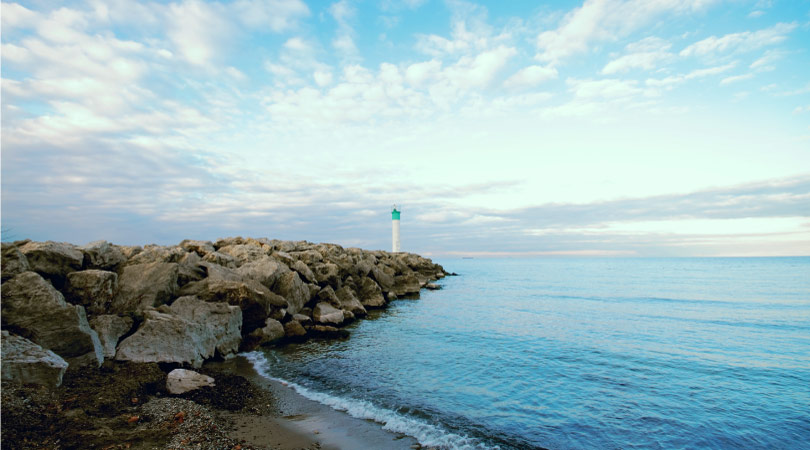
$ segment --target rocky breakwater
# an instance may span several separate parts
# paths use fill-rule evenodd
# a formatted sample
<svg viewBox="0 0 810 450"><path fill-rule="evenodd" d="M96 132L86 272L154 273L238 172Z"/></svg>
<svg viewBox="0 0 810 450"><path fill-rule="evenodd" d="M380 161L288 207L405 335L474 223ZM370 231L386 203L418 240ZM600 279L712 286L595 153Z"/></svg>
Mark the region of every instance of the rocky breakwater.
<svg viewBox="0 0 810 450"><path fill-rule="evenodd" d="M447 274L441 266L415 254L344 248L338 245L234 237L211 242L186 240L175 246L120 246L98 241L81 247L66 243L22 241L2 244L2 379L58 387L65 372L77 367L100 367L105 359L138 363L167 363L167 367L197 367L210 358L225 358L259 346L317 337L342 337L348 334L342 327L397 298L418 295L421 288Z"/></svg>

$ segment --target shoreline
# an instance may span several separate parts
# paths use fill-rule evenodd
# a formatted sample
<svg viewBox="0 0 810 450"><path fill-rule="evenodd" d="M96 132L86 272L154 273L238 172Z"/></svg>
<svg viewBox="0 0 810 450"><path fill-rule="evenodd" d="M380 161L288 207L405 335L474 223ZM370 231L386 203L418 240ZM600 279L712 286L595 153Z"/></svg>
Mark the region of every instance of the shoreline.
<svg viewBox="0 0 810 450"><path fill-rule="evenodd" d="M247 379L259 388L267 390L276 400L274 414L258 416L242 413L234 414L229 418L235 422L232 432L233 437L252 446L278 449L306 448L314 444L321 449L347 449L368 450L384 448L393 450L423 448L414 437L385 430L382 424L375 421L355 418L343 411L336 410L328 406L307 398L295 391L293 387L276 380L266 378L256 371L252 362L242 355L225 361L209 362L206 366L234 373Z"/></svg>

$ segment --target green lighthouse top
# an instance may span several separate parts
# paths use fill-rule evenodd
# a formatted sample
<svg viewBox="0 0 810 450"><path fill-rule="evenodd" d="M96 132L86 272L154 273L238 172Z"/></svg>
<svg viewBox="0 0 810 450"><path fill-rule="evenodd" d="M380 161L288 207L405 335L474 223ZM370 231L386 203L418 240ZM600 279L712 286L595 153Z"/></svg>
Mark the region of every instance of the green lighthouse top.
<svg viewBox="0 0 810 450"><path fill-rule="evenodd" d="M396 205L393 206L392 215L392 220L400 220L400 211L398 210Z"/></svg>

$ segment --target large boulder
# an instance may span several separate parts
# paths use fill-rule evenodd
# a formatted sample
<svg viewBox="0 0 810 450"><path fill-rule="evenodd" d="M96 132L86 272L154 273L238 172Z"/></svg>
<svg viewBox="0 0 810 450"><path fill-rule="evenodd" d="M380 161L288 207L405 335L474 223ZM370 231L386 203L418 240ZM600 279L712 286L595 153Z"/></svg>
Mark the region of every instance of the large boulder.
<svg viewBox="0 0 810 450"><path fill-rule="evenodd" d="M311 269L303 261L299 260L293 264L291 268L297 272L298 272L303 281L310 283L316 283L317 279Z"/></svg>
<svg viewBox="0 0 810 450"><path fill-rule="evenodd" d="M117 345L121 337L128 333L133 327L134 321L131 317L112 315L99 315L91 319L89 323L93 329L97 332L105 358L112 358L115 356Z"/></svg>
<svg viewBox="0 0 810 450"><path fill-rule="evenodd" d="M161 312L154 310L145 310L144 315L144 321L136 332L119 343L115 358L117 360L141 363L155 362L188 364L194 367L200 367L205 360L214 356L216 341L214 334L209 331L203 323L191 322L172 313Z"/></svg>
<svg viewBox="0 0 810 450"><path fill-rule="evenodd" d="M26 258L31 270L38 273L52 282L55 286L60 287L64 284L67 274L74 271L81 270L84 257L83 253L74 245L67 243L61 243L50 241L45 242L31 242L27 243L18 249L26 256Z"/></svg>
<svg viewBox="0 0 810 450"><path fill-rule="evenodd" d="M379 285L375 281L368 277L363 277L358 284L357 296L364 307L369 308L378 308L384 306L386 302Z"/></svg>
<svg viewBox="0 0 810 450"><path fill-rule="evenodd" d="M343 323L344 319L343 311L334 307L327 303L323 302L319 302L313 309L312 318L316 323L331 325L339 325Z"/></svg>
<svg viewBox="0 0 810 450"><path fill-rule="evenodd" d="M335 292L331 286L326 286L318 291L316 295L317 302L325 302L337 308L340 308L341 303Z"/></svg>
<svg viewBox="0 0 810 450"><path fill-rule="evenodd" d="M80 248L84 255L83 267L87 269L94 269L110 271L116 271L122 264L126 262L127 258L122 251L118 247L113 245L106 241L101 240L92 242Z"/></svg>
<svg viewBox="0 0 810 450"><path fill-rule="evenodd" d="M289 339L300 339L305 337L307 333L306 329L302 325L298 320L292 320L284 324L285 337Z"/></svg>
<svg viewBox="0 0 810 450"><path fill-rule="evenodd" d="M356 296L353 290L347 286L342 286L336 293L337 296L340 302L341 308L346 311L350 311L355 317L361 317L366 315L367 311Z"/></svg>
<svg viewBox="0 0 810 450"><path fill-rule="evenodd" d="M394 270L386 266L381 265L377 265L373 266L369 274L369 276L375 280L379 285L383 292L387 292L393 289L394 283Z"/></svg>
<svg viewBox="0 0 810 450"><path fill-rule="evenodd" d="M2 243L2 283L19 274L30 270L30 268L26 256L21 252L17 246L11 243Z"/></svg>
<svg viewBox="0 0 810 450"><path fill-rule="evenodd" d="M180 246L168 247L160 246L152 244L144 247L142 251L128 259L127 265L133 265L153 263L177 263L187 252Z"/></svg>
<svg viewBox="0 0 810 450"><path fill-rule="evenodd" d="M285 314L288 304L284 298L272 292L261 284L250 280L240 281L221 280L213 279L209 277L199 282L191 283L180 290L181 295L194 295L205 302L222 302L239 307L242 312L242 335L248 334L257 328L263 327L268 316L279 319Z"/></svg>
<svg viewBox="0 0 810 450"><path fill-rule="evenodd" d="M266 251L261 246L246 244L237 244L233 245L228 245L219 248L217 252L231 256L235 261L237 266L240 266L246 263L258 260L267 255Z"/></svg>
<svg viewBox="0 0 810 450"><path fill-rule="evenodd" d="M203 260L220 266L231 268L236 268L237 264L235 258L227 254L221 253L216 251L205 254L203 257Z"/></svg>
<svg viewBox="0 0 810 450"><path fill-rule="evenodd" d="M318 263L310 266L319 285L324 286L330 285L335 289L339 288L340 280L341 280L338 266L332 263Z"/></svg>
<svg viewBox="0 0 810 450"><path fill-rule="evenodd" d="M194 252L187 252L178 262L178 286L183 286L191 282L201 280L207 276L207 267L200 256Z"/></svg>
<svg viewBox="0 0 810 450"><path fill-rule="evenodd" d="M279 261L271 257L262 255L251 261L242 263L235 271L242 279L249 279L254 280L269 288L275 284L283 274L289 272L289 268Z"/></svg>
<svg viewBox="0 0 810 450"><path fill-rule="evenodd" d="M91 269L71 273L67 275L67 282L64 289L65 297L70 303L82 305L89 314L104 314L108 312L111 305L114 293L117 289L118 275L114 272Z"/></svg>
<svg viewBox="0 0 810 450"><path fill-rule="evenodd" d="M62 294L38 274L33 272L25 272L16 276L2 285L2 326L9 329L41 346L54 352L75 366L90 364L100 365L103 360L102 347L96 332L90 328L85 313L84 306L67 304Z"/></svg>
<svg viewBox="0 0 810 450"><path fill-rule="evenodd" d="M53 388L61 385L63 376L68 366L67 362L52 351L44 349L40 346L22 337L10 335L8 331L2 330L2 366L0 371L2 375L2 380L28 384L38 384Z"/></svg>
<svg viewBox="0 0 810 450"><path fill-rule="evenodd" d="M202 257L209 253L216 251L212 242L208 241L192 240L184 240L178 246L189 252L193 252L197 253L201 257Z"/></svg>
<svg viewBox="0 0 810 450"><path fill-rule="evenodd" d="M241 309L237 306L233 306L225 303L212 303L203 301L193 296L183 296L173 302L170 308L176 315L190 322L203 324L214 337L216 354L224 358L231 356L238 351L241 339L241 331L243 318Z"/></svg>
<svg viewBox="0 0 810 450"><path fill-rule="evenodd" d="M310 266L323 261L323 256L319 251L312 249L303 251L293 252L289 253L291 257L299 261L302 261L305 265Z"/></svg>
<svg viewBox="0 0 810 450"><path fill-rule="evenodd" d="M246 336L242 343L242 350L244 351L251 350L259 346L273 343L279 340L285 336L285 329L281 322L271 318L267 318L265 324L265 326L254 330Z"/></svg>
<svg viewBox="0 0 810 450"><path fill-rule="evenodd" d="M168 374L166 386L167 390L170 394L179 395L204 387L211 387L215 386L215 380L211 377L199 373L194 371L183 369L174 369Z"/></svg>
<svg viewBox="0 0 810 450"><path fill-rule="evenodd" d="M311 298L310 291L306 284L302 281L297 272L292 271L282 274L273 286L273 291L285 298L288 304L287 313L294 314L301 310L304 306Z"/></svg>
<svg viewBox="0 0 810 450"><path fill-rule="evenodd" d="M415 273L411 272L406 274L395 277L394 285L392 289L395 294L399 297L412 294L418 294L420 290L421 286L420 282Z"/></svg>
<svg viewBox="0 0 810 450"><path fill-rule="evenodd" d="M179 270L178 263L152 262L148 263L129 265L125 266L119 278L119 289L112 302L112 313L140 312L149 307L156 307L169 301L176 294Z"/></svg>

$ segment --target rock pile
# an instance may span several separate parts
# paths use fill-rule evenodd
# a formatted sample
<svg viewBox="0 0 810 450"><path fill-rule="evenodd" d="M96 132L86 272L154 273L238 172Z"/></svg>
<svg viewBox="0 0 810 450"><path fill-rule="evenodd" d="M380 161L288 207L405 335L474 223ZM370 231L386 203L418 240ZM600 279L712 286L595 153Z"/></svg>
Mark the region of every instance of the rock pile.
<svg viewBox="0 0 810 450"><path fill-rule="evenodd" d="M342 337L348 333L340 328L399 297L418 296L420 289L447 274L441 266L415 254L344 248L338 245L233 237L214 242L186 240L175 246L120 246L101 241L80 247L65 243L22 241L2 244L2 283L3 375L25 374L30 380L43 380L43 384L58 384L65 367L100 365L106 357L121 361L173 363L197 368L209 358L226 358L258 346L313 337ZM5 358L14 345L25 357Z"/></svg>

